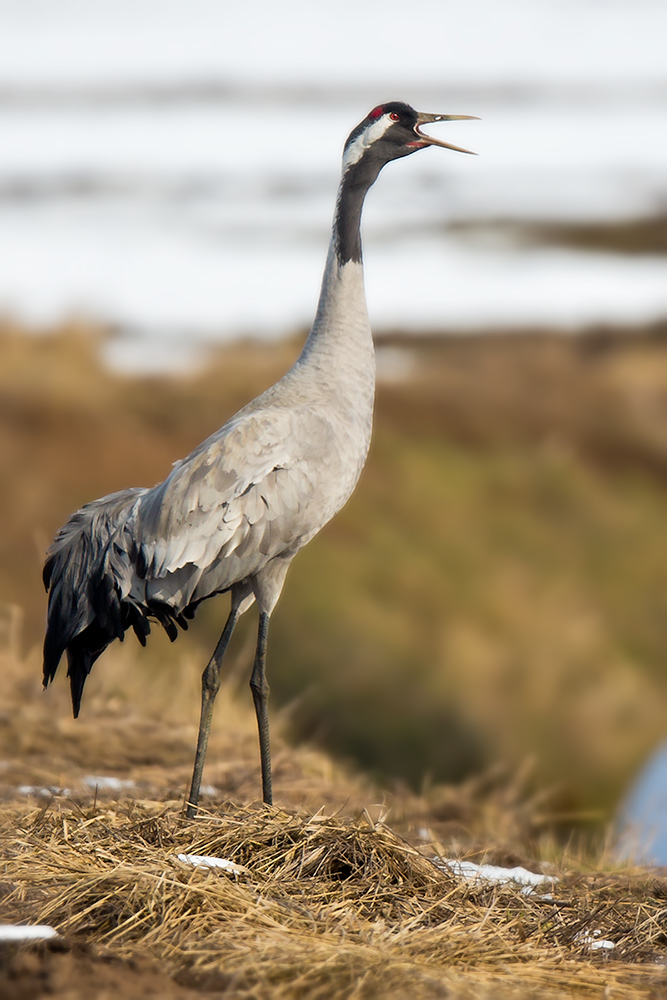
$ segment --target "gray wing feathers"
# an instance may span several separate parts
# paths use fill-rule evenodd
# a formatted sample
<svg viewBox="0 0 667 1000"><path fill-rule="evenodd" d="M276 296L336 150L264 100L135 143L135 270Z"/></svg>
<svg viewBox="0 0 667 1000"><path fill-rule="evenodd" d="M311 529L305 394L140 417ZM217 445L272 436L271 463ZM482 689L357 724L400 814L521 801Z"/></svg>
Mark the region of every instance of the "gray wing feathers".
<svg viewBox="0 0 667 1000"><path fill-rule="evenodd" d="M138 504L133 526L143 563L147 597L165 600L197 600L224 588L256 571L268 559L293 546L303 531L304 519L294 517L312 502L315 486L312 464L303 460L304 451L311 455L314 447L325 455L330 431L325 422L309 418L307 443L301 437L298 416L294 411L275 409L237 417L175 467L164 483L150 491ZM178 572L189 566L189 580L184 592L185 574Z"/></svg>

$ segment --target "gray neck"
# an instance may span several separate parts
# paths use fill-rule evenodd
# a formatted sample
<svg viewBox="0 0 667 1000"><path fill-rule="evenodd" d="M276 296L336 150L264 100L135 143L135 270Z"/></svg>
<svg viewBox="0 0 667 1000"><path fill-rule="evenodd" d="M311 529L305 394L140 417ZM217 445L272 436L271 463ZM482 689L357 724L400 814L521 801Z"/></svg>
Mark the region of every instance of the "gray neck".
<svg viewBox="0 0 667 1000"><path fill-rule="evenodd" d="M333 367L342 376L351 376L356 381L358 375L370 371L374 379L373 345L365 295L363 268L361 262L350 261L340 264L336 250L336 235L334 231L329 248L316 315L299 362L308 362L319 367Z"/></svg>
<svg viewBox="0 0 667 1000"><path fill-rule="evenodd" d="M358 364L364 359L373 358L372 341L365 296L360 228L361 214L366 193L379 172L362 160L344 171L338 190L331 238L315 320L302 355L303 360L315 354L337 354L339 363Z"/></svg>

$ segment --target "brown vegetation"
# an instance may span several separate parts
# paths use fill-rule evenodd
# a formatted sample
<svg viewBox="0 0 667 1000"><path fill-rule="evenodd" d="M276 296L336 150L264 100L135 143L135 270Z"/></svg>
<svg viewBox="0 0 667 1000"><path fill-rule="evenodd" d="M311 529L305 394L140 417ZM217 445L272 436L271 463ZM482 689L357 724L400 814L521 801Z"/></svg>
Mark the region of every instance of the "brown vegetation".
<svg viewBox="0 0 667 1000"><path fill-rule="evenodd" d="M649 216L597 221L531 221L499 220L490 222L486 220L480 223L461 223L455 227L461 230L481 230L506 233L521 242L565 246L576 250L637 255L662 255L667 253L667 213L660 212Z"/></svg>
<svg viewBox="0 0 667 1000"><path fill-rule="evenodd" d="M30 337L6 327L0 339L0 826L4 857L0 921L54 923L62 937L52 945L5 947L0 958L0 993L9 999L102 997L393 998L655 997L665 992L666 886L662 877L618 866L600 851L603 833L561 843L573 825L602 820L634 766L664 733L667 573L664 523L667 458L667 334L662 326L631 335L598 330L574 340L552 334L440 339L387 338L381 345L377 430L369 464L352 503L296 561L274 621L271 663L276 810L258 806L257 736L246 686L254 622L241 623L214 721L202 818L193 825L180 817L196 733L199 675L225 612L218 600L203 608L193 631L172 647L157 633L144 652L130 642L112 647L92 672L80 720L71 720L64 677L45 694L40 691L39 660L44 601L38 582L43 553L57 526L82 502L129 484L149 484L290 362L298 345L238 345L220 352L203 373L171 378L127 378L104 369L99 335L75 326L54 335ZM547 896L461 882L431 864L437 854L550 871L559 877ZM245 867L238 877L192 869L174 859L179 852L224 855ZM366 765L378 781L335 762L304 736ZM613 951L590 949L597 933L615 944Z"/></svg>
<svg viewBox="0 0 667 1000"><path fill-rule="evenodd" d="M54 925L61 938L41 945L0 946L0 993L7 1000L167 997L224 996L241 1000L363 998L545 998L614 997L635 1000L659 996L667 985L664 968L667 926L667 883L660 875L591 862L557 846L541 813L547 803L525 797L520 776L513 782L493 774L465 786L432 788L422 796L385 794L308 747L288 748L282 736L286 716L275 719L276 796L282 807L270 808L257 804L258 770L255 725L249 700L236 697L238 662L221 694L212 736L205 808L196 822L185 821L181 811L196 727L189 706L196 693L197 673L190 662L165 667L165 676L144 670L132 650L115 647L81 721L68 719L65 687L39 695L35 661L26 663L10 650L1 659L5 712L0 729L0 835L3 857L0 922ZM545 871L559 879L529 896L513 885L466 884L429 860L439 854ZM179 853L223 857L243 867L238 875L195 869L176 858ZM122 792L106 787L109 774L128 782ZM612 940L614 951L590 949L595 940Z"/></svg>
<svg viewBox="0 0 667 1000"><path fill-rule="evenodd" d="M604 818L636 766L664 733L667 588L664 473L667 468L667 334L664 324L642 331L594 330L573 339L552 334L385 339L380 346L380 367L390 375L379 384L376 433L368 467L349 506L296 560L274 622L270 669L274 705L290 705L289 729L295 739L309 738L370 769L387 785L459 779L501 759L513 770L530 755L536 758L535 782L560 787L560 809ZM39 581L43 552L56 529L80 503L127 485L150 484L256 391L279 375L298 351L298 344L238 345L221 350L202 373L168 378L132 378L111 373L100 362L101 337L75 325L56 334L36 337L5 327L0 345L0 631L15 631L22 616L22 648L33 651L41 644L44 600ZM156 636L140 659L138 673L155 673L179 662L183 645L197 673L216 638L225 609L216 601L202 607L194 630L171 650ZM240 628L232 655L248 657L253 625L249 615ZM108 665L105 657L95 669L86 697L92 699Z"/></svg>

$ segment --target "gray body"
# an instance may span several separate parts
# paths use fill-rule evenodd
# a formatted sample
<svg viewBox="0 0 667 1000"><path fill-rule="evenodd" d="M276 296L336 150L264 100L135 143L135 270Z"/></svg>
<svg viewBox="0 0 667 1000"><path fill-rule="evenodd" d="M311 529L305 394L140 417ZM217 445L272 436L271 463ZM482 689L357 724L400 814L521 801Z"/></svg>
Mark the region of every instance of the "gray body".
<svg viewBox="0 0 667 1000"><path fill-rule="evenodd" d="M295 553L313 537L345 503L356 485L370 444L374 389L374 360L372 339L366 309L361 265L351 261L339 266L334 253L329 253L317 317L302 354L292 369L278 382L251 402L173 469L166 481L136 499L127 518L127 527L120 544L125 551L139 545L146 567L143 577L138 577L129 558L123 586L132 599L145 603L157 601L181 608L243 582L254 595L261 611L272 612L287 568Z"/></svg>

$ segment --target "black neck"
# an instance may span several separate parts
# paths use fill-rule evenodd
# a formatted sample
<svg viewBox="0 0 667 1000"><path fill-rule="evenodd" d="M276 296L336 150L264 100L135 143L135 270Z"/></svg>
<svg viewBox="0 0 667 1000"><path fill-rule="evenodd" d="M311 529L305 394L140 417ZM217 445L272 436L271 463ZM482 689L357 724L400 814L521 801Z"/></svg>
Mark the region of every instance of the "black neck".
<svg viewBox="0 0 667 1000"><path fill-rule="evenodd" d="M383 164L381 161L366 154L356 163L347 168L343 176L340 185L334 221L334 245L339 266L351 261L360 263L362 259L362 252L360 228L361 214L366 193L377 177Z"/></svg>

